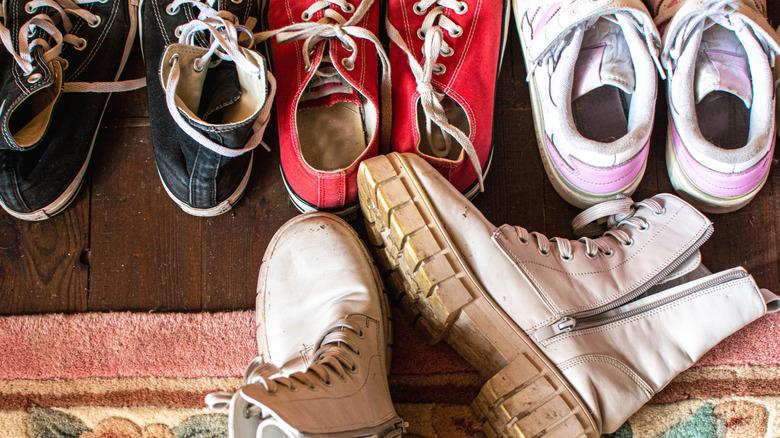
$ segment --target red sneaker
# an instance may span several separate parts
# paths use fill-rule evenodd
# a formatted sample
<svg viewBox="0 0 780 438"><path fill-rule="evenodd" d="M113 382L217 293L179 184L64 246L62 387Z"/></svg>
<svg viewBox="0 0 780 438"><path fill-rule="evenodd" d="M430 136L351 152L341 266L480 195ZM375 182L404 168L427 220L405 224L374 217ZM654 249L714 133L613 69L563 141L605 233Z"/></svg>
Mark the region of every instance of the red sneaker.
<svg viewBox="0 0 780 438"><path fill-rule="evenodd" d="M275 75L279 78L276 104L282 173L293 204L301 211L327 210L340 214L348 214L357 209L357 192L356 175L360 161L377 155L380 138L379 68L377 59L382 59L384 84L389 88L389 61L376 35L379 27L379 9L375 0L284 0L270 3L268 10L268 30L255 35L258 41L270 40Z"/></svg>
<svg viewBox="0 0 780 438"><path fill-rule="evenodd" d="M492 134L494 97L500 61L507 33L509 2L485 0L387 0L387 31L391 41L390 55L393 74L392 83L393 114L392 125L392 146L395 151L417 153L439 171L457 188L469 197L481 190L483 177L487 174L492 154Z"/></svg>

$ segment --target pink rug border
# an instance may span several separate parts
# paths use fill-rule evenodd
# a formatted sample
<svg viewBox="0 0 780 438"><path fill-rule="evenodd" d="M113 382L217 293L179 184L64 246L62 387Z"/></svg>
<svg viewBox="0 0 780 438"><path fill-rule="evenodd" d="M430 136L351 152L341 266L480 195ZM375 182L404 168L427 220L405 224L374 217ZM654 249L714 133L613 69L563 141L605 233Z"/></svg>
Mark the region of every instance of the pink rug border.
<svg viewBox="0 0 780 438"><path fill-rule="evenodd" d="M212 313L93 313L70 315L58 314L0 317L0 376L0 380L29 380L141 377L183 378L216 377L234 377L242 375L245 366L256 354L254 335L254 316L252 311ZM780 365L780 336L770 336L780 330L780 314L774 314L757 321L717 346L700 361L698 366L733 365ZM413 374L432 374L442 371L437 363L413 361L421 368ZM405 361L397 343L393 354L398 362Z"/></svg>

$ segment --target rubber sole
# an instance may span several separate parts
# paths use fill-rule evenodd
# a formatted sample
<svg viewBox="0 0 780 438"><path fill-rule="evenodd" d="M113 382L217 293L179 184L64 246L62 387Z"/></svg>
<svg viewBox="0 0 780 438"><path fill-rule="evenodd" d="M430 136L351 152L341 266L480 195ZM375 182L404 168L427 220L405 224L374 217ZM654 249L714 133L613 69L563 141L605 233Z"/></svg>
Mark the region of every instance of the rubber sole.
<svg viewBox="0 0 780 438"><path fill-rule="evenodd" d="M555 191L567 202L581 209L612 199L621 194L632 195L642 181L647 165L647 159L643 164L642 169L635 179L630 182L625 188L611 193L603 194L594 194L580 190L569 184L554 166L545 145L547 141L543 115L539 102L538 89L535 83L535 78L531 75L528 85L538 149L541 157L544 169ZM521 29L522 16L520 16L520 9L516 4L522 0L512 0L516 26L521 45L526 71L531 71L523 40Z"/></svg>
<svg viewBox="0 0 780 438"><path fill-rule="evenodd" d="M763 181L753 190L745 195L733 198L721 198L712 196L700 190L687 176L680 165L675 150L671 129L671 122L668 131L666 145L666 160L667 170L671 183L675 190L680 196L700 210L707 213L720 214L732 212L742 208L752 201L765 184L768 178L769 172L764 176Z"/></svg>
<svg viewBox="0 0 780 438"><path fill-rule="evenodd" d="M454 246L412 169L398 153L366 160L359 170L358 185L367 231L381 268L386 269L392 297L412 319L417 329L432 343L445 340L482 374L489 378L471 406L487 436L532 437L598 437L597 428L585 405L553 365L480 286Z"/></svg>

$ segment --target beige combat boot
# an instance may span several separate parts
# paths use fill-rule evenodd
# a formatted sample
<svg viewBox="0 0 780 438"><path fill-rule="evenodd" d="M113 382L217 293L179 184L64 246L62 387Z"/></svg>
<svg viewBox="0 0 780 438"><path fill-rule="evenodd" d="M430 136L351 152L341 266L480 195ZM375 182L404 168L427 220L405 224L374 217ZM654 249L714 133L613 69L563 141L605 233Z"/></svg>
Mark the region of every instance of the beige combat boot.
<svg viewBox="0 0 780 438"><path fill-rule="evenodd" d="M365 436L388 437L400 436L404 427L391 402L387 380L391 326L388 320L388 308L381 281L366 248L349 225L335 216L323 213L313 213L296 217L281 227L268 246L259 275L256 314L259 355L251 364L245 376L246 384L235 394L218 393L207 396L206 402L213 408L227 407L230 437L240 438L249 437L277 438L288 437L344 437Z"/></svg>
<svg viewBox="0 0 780 438"><path fill-rule="evenodd" d="M605 231L601 237L575 240L548 237L514 226L495 226L428 164L414 155L391 154L366 161L359 172L360 201L374 246L391 271L390 280L400 292L399 301L417 318L415 323L435 341L443 338L489 379L472 405L488 436L541 437L594 437L617 430L629 416L716 343L767 312L767 303L776 311L777 296L758 287L742 267L710 275L702 265L698 249L714 231L710 220L673 195L661 195L635 204L628 197L595 205L575 218L575 230L592 230L599 223Z"/></svg>

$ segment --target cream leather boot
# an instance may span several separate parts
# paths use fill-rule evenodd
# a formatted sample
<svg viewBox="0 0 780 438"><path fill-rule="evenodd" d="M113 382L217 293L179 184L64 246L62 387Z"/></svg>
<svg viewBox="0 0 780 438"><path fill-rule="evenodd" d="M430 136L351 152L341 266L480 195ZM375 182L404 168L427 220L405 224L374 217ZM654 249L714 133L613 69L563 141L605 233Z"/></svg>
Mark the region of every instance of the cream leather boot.
<svg viewBox="0 0 780 438"><path fill-rule="evenodd" d="M227 407L230 437L344 437L365 436L388 437L400 436L404 427L391 402L387 380L391 326L381 280L365 247L351 227L336 216L323 213L313 213L296 217L281 227L268 246L259 275L256 312L259 355L251 364L245 376L246 384L235 394L218 393L207 396L206 402L213 408Z"/></svg>
<svg viewBox="0 0 780 438"><path fill-rule="evenodd" d="M514 226L494 226L434 169L415 155L392 154L365 161L359 173L360 201L374 245L386 265L401 302L416 318L416 324L434 341L444 339L489 379L472 405L488 436L543 437L594 437L617 430L629 416L716 343L767 312L767 303L776 311L777 296L758 288L746 270L739 267L711 275L702 265L698 249L714 231L710 220L673 195L659 195L636 204L627 198L597 204L576 217L575 231L606 230L601 237L575 240L548 237Z"/></svg>

